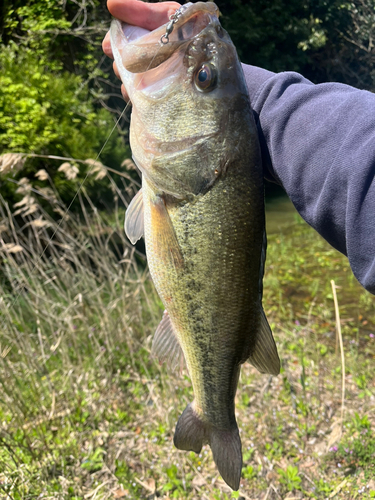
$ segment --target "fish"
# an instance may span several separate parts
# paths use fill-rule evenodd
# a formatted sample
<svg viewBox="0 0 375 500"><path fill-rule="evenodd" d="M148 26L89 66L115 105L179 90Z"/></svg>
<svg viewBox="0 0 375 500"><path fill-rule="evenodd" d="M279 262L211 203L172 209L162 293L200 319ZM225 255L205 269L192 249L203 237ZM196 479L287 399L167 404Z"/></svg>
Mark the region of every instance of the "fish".
<svg viewBox="0 0 375 500"><path fill-rule="evenodd" d="M110 29L112 51L123 83L132 103L130 143L134 160L142 176L142 187L126 210L125 232L133 244L144 236L150 274L165 309L153 340L152 353L172 368L187 366L195 397L181 415L175 428L174 444L178 449L200 452L204 444L209 444L217 467L224 481L234 490L239 489L242 465L241 441L235 414L235 397L242 364L248 361L262 373L277 375L281 369L276 345L262 306L263 279L266 251L266 243L262 163L256 126L240 61L230 37L220 24L218 7L212 1L183 5L169 23L151 32L113 20Z"/></svg>

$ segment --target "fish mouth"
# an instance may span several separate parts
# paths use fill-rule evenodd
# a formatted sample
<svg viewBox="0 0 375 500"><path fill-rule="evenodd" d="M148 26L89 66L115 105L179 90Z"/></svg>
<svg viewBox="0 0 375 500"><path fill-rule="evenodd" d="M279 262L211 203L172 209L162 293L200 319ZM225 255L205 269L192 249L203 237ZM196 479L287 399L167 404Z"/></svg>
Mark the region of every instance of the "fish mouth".
<svg viewBox="0 0 375 500"><path fill-rule="evenodd" d="M168 59L183 46L188 44L212 23L219 24L218 19L219 12L217 6L211 2L199 2L192 4L186 4L179 9L180 14L177 20L173 25L173 30L168 36L168 43L165 43L168 23L150 32L144 29L129 25L115 19L112 22L110 31L111 35L111 45L116 58L116 52L121 58L121 63L124 69L131 73L142 73L157 67ZM161 41L162 37L165 42Z"/></svg>

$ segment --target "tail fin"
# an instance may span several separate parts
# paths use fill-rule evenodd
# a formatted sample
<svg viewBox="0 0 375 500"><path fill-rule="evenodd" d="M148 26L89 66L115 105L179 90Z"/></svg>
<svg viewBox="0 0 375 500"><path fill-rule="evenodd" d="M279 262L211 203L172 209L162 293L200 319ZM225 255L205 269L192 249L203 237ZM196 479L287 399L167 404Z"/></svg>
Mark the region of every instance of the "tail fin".
<svg viewBox="0 0 375 500"><path fill-rule="evenodd" d="M176 448L197 453L201 451L203 444L209 443L212 450L214 460L221 475L226 483L234 490L238 490L240 482L242 466L242 459L241 442L237 426L231 429L218 429L208 423L204 422L194 410L192 404L189 404L180 417L177 424L174 437L174 443Z"/></svg>
<svg viewBox="0 0 375 500"><path fill-rule="evenodd" d="M212 429L210 439L210 444L212 451L214 460L221 475L225 482L234 490L238 490L240 484L242 465L242 459L241 442L239 434L238 427L226 430Z"/></svg>

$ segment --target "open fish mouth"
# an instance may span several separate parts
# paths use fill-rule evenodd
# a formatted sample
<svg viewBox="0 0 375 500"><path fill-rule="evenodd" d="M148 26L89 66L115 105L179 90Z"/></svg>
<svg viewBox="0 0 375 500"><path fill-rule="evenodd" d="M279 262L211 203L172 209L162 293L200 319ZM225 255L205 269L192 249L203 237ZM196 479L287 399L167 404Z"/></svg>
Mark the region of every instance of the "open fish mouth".
<svg viewBox="0 0 375 500"><path fill-rule="evenodd" d="M141 160L138 150L142 149L144 158L147 159L144 172L150 167L152 156L172 155L192 149L198 149L203 142L211 142L220 130L216 123L206 124L204 113L200 110L202 117L202 125L198 134L195 127L184 127L184 134L179 132L180 127L176 125L177 117L185 113L187 99L184 94L191 92L193 67L197 60L205 57L205 49L199 41L207 30L221 30L218 18L218 7L213 3L198 2L184 5L176 11L170 22L151 32L144 29L129 25L115 19L111 26L111 45L120 74L129 96L134 105L132 115L131 141L133 154ZM166 114L159 112L157 116L144 110L148 107L153 108L156 102L166 100L170 103L172 94L181 96L174 101L174 120L166 108ZM159 123L165 123L169 120L169 130L166 135Z"/></svg>
<svg viewBox="0 0 375 500"><path fill-rule="evenodd" d="M207 27L211 24L220 25L218 21L218 9L216 5L211 2L198 2L194 4L190 3L182 6L178 11L178 17L170 34L166 37L168 23L150 32L144 29L126 24L116 19L112 21L111 30L111 41L112 45L119 53L122 63L124 69L131 73L142 73L157 67L168 59L180 48L185 44L189 43Z"/></svg>

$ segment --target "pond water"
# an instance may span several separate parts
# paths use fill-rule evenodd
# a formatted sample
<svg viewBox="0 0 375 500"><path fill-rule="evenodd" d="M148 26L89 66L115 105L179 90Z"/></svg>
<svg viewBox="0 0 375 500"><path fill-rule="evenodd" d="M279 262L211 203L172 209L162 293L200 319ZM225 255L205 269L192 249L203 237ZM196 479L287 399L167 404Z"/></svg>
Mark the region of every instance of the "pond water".
<svg viewBox="0 0 375 500"><path fill-rule="evenodd" d="M295 223L298 216L298 214L294 206L287 196L280 196L266 197L266 224L267 234L269 235L278 233L284 229L286 229Z"/></svg>
<svg viewBox="0 0 375 500"><path fill-rule="evenodd" d="M324 316L326 311L331 311L331 317L334 309L331 285L331 280L335 281L339 303L344 334L352 338L358 336L362 339L374 339L375 329L375 297L361 287L353 275L347 258L334 249L309 226L302 219L287 196L281 196L266 197L266 225L268 241L265 282L265 292L267 296L267 287L273 287L278 288L279 298L279 307L289 307L291 314L297 318L314 304L315 313ZM272 289L268 294L272 302ZM325 322L323 317L321 323Z"/></svg>

